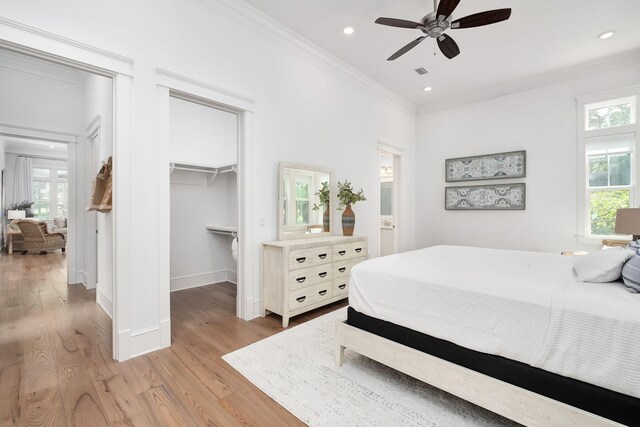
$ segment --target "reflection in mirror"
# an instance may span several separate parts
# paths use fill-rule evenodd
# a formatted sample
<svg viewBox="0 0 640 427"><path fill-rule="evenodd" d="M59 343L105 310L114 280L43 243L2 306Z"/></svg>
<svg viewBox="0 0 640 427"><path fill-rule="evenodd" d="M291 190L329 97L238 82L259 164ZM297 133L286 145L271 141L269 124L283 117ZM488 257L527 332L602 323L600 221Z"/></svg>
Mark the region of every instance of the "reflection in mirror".
<svg viewBox="0 0 640 427"><path fill-rule="evenodd" d="M295 167L281 164L280 169L280 213L281 239L286 239L317 236L330 232L330 173L326 171L315 170L301 166Z"/></svg>

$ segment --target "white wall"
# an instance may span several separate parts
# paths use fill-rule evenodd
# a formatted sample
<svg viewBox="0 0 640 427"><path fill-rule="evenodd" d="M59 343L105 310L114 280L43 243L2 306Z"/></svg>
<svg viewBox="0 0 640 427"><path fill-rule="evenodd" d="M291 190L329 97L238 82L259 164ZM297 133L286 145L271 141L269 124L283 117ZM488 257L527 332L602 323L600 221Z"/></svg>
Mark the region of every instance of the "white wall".
<svg viewBox="0 0 640 427"><path fill-rule="evenodd" d="M372 255L376 255L378 233L377 200L378 196L377 143L384 142L404 150L401 232L401 250L414 248L414 185L413 164L415 133L415 118L412 112L370 88L374 84L358 82L351 74L338 69L314 55L253 28L249 20L233 16L227 7L213 0L210 7L204 6L204 1L162 0L87 2L79 0L35 1L6 0L0 6L0 16L127 56L135 61L131 99L131 147L122 147L132 159L131 201L129 206L121 206L123 218L130 218L130 264L135 267L125 283L118 283L131 291L130 332L141 344L134 351L146 351L161 345L151 336L165 318L160 318L159 257L155 250L159 229L157 218L150 214L159 204L157 140L157 87L156 68L160 67L255 100L253 120L254 150L247 161L257 179L251 183L254 210L248 213L249 224L256 239L264 241L277 239L277 165L280 160L310 164L333 169L336 180L348 179L357 187L363 187L369 201L355 206L357 235L368 236ZM260 302L260 244L255 244L246 255L256 260L253 276L256 308ZM332 225L339 231L339 215Z"/></svg>
<svg viewBox="0 0 640 427"><path fill-rule="evenodd" d="M88 206L92 188L92 183L99 169L99 165L92 171L92 142L88 141L87 128L98 116L100 121L99 140L99 158L101 162L113 154L113 84L110 78L91 74L86 80L84 88L84 113L83 117L84 131L78 144L82 151L82 182L78 182L78 195L79 203L82 208L82 218L86 225L85 242L85 265L88 272L97 267L96 289L96 298L99 305L112 317L113 310L113 213L84 212L84 207ZM96 225L98 233L97 246L97 266L95 264L93 251L96 246L95 235L92 231Z"/></svg>
<svg viewBox="0 0 640 427"><path fill-rule="evenodd" d="M238 145L238 116L232 113L181 99L170 97L170 159L174 162L184 162L198 165L213 166L223 166L237 163Z"/></svg>
<svg viewBox="0 0 640 427"><path fill-rule="evenodd" d="M416 162L417 166L416 217L417 247L424 247L439 244L449 244L516 249L559 253L564 250L590 249L577 243L577 135L577 115L575 97L640 83L640 66L632 66L484 101L419 116L417 124ZM516 150L527 149L527 177L521 181L526 182L526 211L444 211L444 187L457 184L445 182L444 160L449 158Z"/></svg>
<svg viewBox="0 0 640 427"><path fill-rule="evenodd" d="M82 126L81 122L83 102L83 92L81 86L54 79L15 70L10 68L0 67L0 123L4 124L77 134Z"/></svg>
<svg viewBox="0 0 640 427"><path fill-rule="evenodd" d="M206 183L208 178L204 173L176 171L171 175L171 287L172 291L226 281L235 278L236 264L231 255L231 237L210 233L205 229L205 225L237 225L237 217L230 217L237 209L228 205L228 200L233 197L229 193L236 193L237 189L229 183L232 173L221 174L216 177L211 186Z"/></svg>

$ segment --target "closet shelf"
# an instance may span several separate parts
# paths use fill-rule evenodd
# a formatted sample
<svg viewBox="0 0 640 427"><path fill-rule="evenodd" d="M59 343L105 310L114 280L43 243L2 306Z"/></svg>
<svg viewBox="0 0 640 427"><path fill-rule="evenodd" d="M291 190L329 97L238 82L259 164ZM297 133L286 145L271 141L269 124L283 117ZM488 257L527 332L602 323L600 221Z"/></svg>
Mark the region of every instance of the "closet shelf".
<svg viewBox="0 0 640 427"><path fill-rule="evenodd" d="M193 172L198 172L210 174L208 181L209 187L213 183L217 175L219 174L232 172L237 173L237 163L227 165L215 166L217 167L210 166L186 163L176 162L170 162L169 166L170 168L170 175L176 170L188 171Z"/></svg>
<svg viewBox="0 0 640 427"><path fill-rule="evenodd" d="M208 225L204 227L210 232L215 234L228 235L232 236L233 238L237 237L237 227L235 226L224 226L212 225Z"/></svg>

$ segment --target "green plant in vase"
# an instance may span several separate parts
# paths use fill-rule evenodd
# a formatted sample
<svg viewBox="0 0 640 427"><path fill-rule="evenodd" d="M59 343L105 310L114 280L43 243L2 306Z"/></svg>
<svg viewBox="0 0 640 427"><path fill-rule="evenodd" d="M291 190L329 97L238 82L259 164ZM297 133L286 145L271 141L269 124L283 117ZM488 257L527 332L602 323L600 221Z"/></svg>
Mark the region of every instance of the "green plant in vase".
<svg viewBox="0 0 640 427"><path fill-rule="evenodd" d="M323 205L325 208L323 215L323 232L330 232L330 192L329 181L322 182L321 188L314 194L319 197L319 204L314 204L312 209L318 212Z"/></svg>
<svg viewBox="0 0 640 427"><path fill-rule="evenodd" d="M354 192L352 185L349 181L345 180L344 183L338 182L338 192L337 197L340 203L339 204L338 210L344 209L342 217L343 236L352 236L355 228L355 215L351 206L360 201L365 201L367 200L362 189L357 192Z"/></svg>

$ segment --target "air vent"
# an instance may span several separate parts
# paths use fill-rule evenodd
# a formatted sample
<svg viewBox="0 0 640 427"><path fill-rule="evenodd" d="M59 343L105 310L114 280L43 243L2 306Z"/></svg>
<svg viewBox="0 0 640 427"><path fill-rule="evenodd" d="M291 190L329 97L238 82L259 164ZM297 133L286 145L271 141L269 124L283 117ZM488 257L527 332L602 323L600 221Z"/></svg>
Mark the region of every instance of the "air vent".
<svg viewBox="0 0 640 427"><path fill-rule="evenodd" d="M428 73L428 71L423 67L422 67L415 69L415 72L420 75L424 75Z"/></svg>

